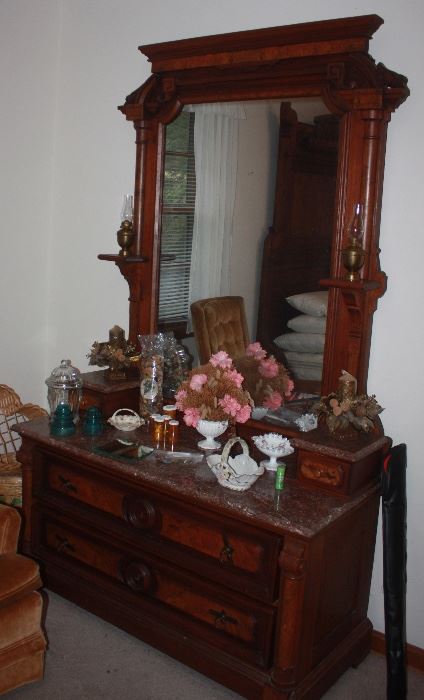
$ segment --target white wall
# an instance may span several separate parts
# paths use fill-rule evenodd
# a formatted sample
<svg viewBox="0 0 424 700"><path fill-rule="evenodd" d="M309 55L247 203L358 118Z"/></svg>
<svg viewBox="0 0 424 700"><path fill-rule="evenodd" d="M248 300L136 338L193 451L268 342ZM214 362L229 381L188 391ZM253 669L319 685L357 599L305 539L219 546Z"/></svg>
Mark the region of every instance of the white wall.
<svg viewBox="0 0 424 700"><path fill-rule="evenodd" d="M421 120L424 108L424 88L422 84L424 8L423 0L374 0L372 6L366 1L303 0L302 4L275 0L156 0L37 0L2 0L0 7L0 62L2 79L1 182L2 213L0 275L2 352L0 358L0 381L16 387L24 400L45 402L45 378L62 357L69 357L83 370L87 368L86 355L94 339L103 339L114 322L127 329L127 285L113 264L97 261L97 253L115 251L122 195L132 189L134 161L133 130L115 108L149 73L149 65L136 49L139 44L221 32L377 12L386 20L371 44L371 54L392 69L408 75L412 95L395 114L389 130L381 231L382 267L389 276L389 290L380 302L375 319L368 387L386 408L383 415L386 431L396 442L405 441L408 446L408 579L407 624L408 641L424 648L424 558L422 554L421 499L424 493L424 476L419 424L423 392L421 283L423 253L421 172L423 157ZM379 532L369 613L377 629L383 630L382 561L381 536Z"/></svg>
<svg viewBox="0 0 424 700"><path fill-rule="evenodd" d="M50 0L40 0L32 9L29 2L0 2L0 93L1 97L0 146L0 193L1 231L0 264L0 382L12 385L24 399L42 399L45 393L42 384L46 370L47 319L50 246L50 235L52 224L52 183L55 137L56 83L58 65L60 34L60 9L58 3Z"/></svg>

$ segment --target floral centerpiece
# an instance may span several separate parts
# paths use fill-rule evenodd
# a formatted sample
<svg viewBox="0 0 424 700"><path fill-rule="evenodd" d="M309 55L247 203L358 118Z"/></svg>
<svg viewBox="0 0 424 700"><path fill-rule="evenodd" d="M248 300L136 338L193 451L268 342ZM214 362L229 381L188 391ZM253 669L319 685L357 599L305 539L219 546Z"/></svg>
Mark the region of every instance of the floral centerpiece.
<svg viewBox="0 0 424 700"><path fill-rule="evenodd" d="M272 410L278 409L292 393L294 386L293 380L289 376L284 366L271 355L269 357L258 341L247 346L246 355L235 360L235 367L244 377L243 387L250 393L255 406L262 406Z"/></svg>
<svg viewBox="0 0 424 700"><path fill-rule="evenodd" d="M252 400L249 393L242 386L244 378L235 368L232 360L226 352L220 351L211 356L209 362L194 369L190 372L188 378L181 385L175 396L177 409L184 413L183 420L189 426L197 427L199 420L239 422L244 423L251 417Z"/></svg>
<svg viewBox="0 0 424 700"><path fill-rule="evenodd" d="M375 420L378 414L382 412L383 408L377 402L375 395L370 396L366 395L343 396L340 391L321 398L312 408L313 412L319 417L323 417L329 430L333 434L344 434L352 427L355 431L364 432L371 432L375 427Z"/></svg>
<svg viewBox="0 0 424 700"><path fill-rule="evenodd" d="M138 359L135 347L126 341L123 329L118 326L114 326L109 332L109 342L101 342L95 341L92 346L90 351L87 355L90 365L96 365L102 367L108 367L107 375L109 379L115 380L124 379L126 376L126 370L134 366Z"/></svg>

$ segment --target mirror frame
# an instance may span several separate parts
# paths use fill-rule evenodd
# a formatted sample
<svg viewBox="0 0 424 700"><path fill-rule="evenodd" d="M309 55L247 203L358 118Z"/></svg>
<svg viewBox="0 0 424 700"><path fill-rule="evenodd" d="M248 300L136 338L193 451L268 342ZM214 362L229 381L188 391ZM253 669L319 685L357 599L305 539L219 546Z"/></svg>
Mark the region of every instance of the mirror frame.
<svg viewBox="0 0 424 700"><path fill-rule="evenodd" d="M340 117L338 171L331 258L331 278L319 281L323 289L330 289L321 394L335 390L342 368L357 377L359 393L366 391L373 314L386 288L386 275L379 267L379 232L387 126L393 112L408 97L407 79L375 62L368 52L369 40L383 22L376 14L348 18L247 31L140 46L140 50L152 64L152 76L130 95L119 109L134 126L136 133L136 163L134 201L134 242L128 256L100 255L101 259L113 260L129 283L129 341L136 342L137 334L156 332L159 280L161 181L164 153L165 126L177 116L185 104L210 102L307 97L321 97L329 110ZM340 251L348 244L348 223L357 202L363 203L365 209L363 247L365 251L365 262L358 281L348 282Z"/></svg>

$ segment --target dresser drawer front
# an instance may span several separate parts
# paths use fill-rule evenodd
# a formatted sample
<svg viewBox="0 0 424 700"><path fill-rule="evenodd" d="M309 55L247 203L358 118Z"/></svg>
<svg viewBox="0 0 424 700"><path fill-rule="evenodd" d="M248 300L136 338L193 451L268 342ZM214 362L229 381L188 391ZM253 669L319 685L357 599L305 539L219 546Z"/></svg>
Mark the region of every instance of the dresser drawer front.
<svg viewBox="0 0 424 700"><path fill-rule="evenodd" d="M66 497L80 502L100 510L105 513L113 515L120 518L122 517L122 504L124 495L121 490L102 482L98 479L91 478L82 471L76 470L65 462L57 460L52 460L47 463L47 472L46 477L47 487L56 492Z"/></svg>
<svg viewBox="0 0 424 700"><path fill-rule="evenodd" d="M129 536L138 540L143 539L145 546L184 567L198 572L200 566L204 575L266 602L272 602L276 593L278 577L278 556L281 549L281 538L271 533L251 530L221 516L217 516L193 506L180 505L177 500L155 494L141 487L138 491L125 492L123 488L110 482L101 480L99 476L61 460L49 457L45 465L44 491L54 493L69 501L81 503L107 516L112 515L127 525Z"/></svg>
<svg viewBox="0 0 424 700"><path fill-rule="evenodd" d="M178 619L180 624L189 628L196 627L196 636L200 633L203 639L260 666L268 665L275 613L272 606L261 605L218 586L212 586L198 578L143 552L125 552L118 547L105 542L91 533L89 537L80 530L53 518L40 516L38 552L48 562L49 558L68 567L70 561L80 569L80 575L84 576L87 566L91 570L114 581L125 593L137 598L137 604L156 607L162 617L168 611Z"/></svg>

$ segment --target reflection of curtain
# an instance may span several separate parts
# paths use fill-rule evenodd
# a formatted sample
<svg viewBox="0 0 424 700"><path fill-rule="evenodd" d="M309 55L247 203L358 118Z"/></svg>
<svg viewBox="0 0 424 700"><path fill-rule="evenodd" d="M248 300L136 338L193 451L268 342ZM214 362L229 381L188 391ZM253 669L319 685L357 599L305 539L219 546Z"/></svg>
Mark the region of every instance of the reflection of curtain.
<svg viewBox="0 0 424 700"><path fill-rule="evenodd" d="M229 269L232 233L232 224L236 186L238 143L238 119L245 118L244 110L240 105L224 104L203 104L188 107L195 112L194 141L196 180L196 194L191 265L189 301L229 294Z"/></svg>

